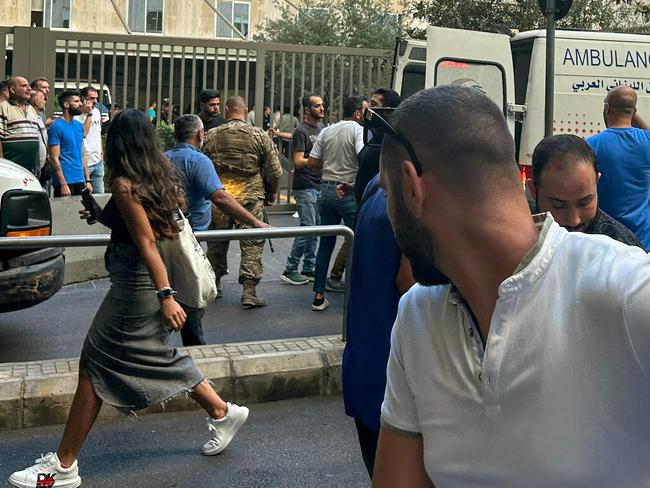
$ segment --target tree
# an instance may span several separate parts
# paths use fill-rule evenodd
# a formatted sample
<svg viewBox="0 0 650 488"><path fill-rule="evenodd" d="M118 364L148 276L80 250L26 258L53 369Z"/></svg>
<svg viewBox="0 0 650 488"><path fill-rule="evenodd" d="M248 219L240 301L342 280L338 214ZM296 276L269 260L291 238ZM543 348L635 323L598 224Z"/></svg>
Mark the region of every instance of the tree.
<svg viewBox="0 0 650 488"><path fill-rule="evenodd" d="M276 5L280 10L281 14L279 18L264 21L259 34L255 36L255 41L296 44L387 49L392 49L399 32L398 16L390 13L390 3L386 0L341 0L331 3L308 2L302 5L298 11L287 3L276 0Z"/></svg>
<svg viewBox="0 0 650 488"><path fill-rule="evenodd" d="M404 1L404 5L407 15L416 25L423 22L435 26L484 31L495 31L498 24L522 31L544 27L545 20L539 9L537 0L475 0L471 2L464 0L418 0L411 2ZM638 0L627 3L617 3L611 0L575 0L568 16L557 23L558 28L619 31L629 31L638 27L644 3ZM409 34L416 37L422 37L426 34L424 29L420 27L408 29Z"/></svg>

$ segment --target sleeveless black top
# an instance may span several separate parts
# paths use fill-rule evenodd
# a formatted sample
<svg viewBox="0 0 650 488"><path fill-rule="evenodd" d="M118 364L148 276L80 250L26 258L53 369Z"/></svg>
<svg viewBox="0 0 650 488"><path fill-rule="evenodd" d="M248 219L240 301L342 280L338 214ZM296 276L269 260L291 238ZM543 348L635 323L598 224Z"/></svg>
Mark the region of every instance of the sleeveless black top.
<svg viewBox="0 0 650 488"><path fill-rule="evenodd" d="M125 222L112 196L102 211L100 221L103 224L111 229L111 234L110 241L114 243L134 243L134 241L130 234Z"/></svg>

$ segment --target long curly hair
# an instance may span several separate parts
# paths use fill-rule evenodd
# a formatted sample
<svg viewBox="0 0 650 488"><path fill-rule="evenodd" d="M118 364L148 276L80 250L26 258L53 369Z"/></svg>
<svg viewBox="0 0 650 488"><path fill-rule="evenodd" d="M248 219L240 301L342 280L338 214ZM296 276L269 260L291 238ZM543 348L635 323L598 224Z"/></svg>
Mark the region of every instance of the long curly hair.
<svg viewBox="0 0 650 488"><path fill-rule="evenodd" d="M180 230L175 217L177 208L185 208L185 200L182 183L177 176L176 170L161 151L160 142L153 125L143 112L133 109L128 109L116 115L110 124L106 137L105 161L109 172L109 178L111 185L115 178L124 177L130 181L132 195L141 202L151 223L153 230L157 237L170 238Z"/></svg>

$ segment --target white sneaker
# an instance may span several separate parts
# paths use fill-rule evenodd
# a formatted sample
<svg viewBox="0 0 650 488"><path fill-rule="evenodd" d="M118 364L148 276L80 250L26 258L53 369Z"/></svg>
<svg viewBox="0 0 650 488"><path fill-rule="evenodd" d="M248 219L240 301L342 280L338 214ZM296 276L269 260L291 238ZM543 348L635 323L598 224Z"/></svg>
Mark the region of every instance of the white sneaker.
<svg viewBox="0 0 650 488"><path fill-rule="evenodd" d="M34 465L23 470L13 473L8 480L11 485L20 488L78 488L81 484L81 479L78 473L78 464L76 460L70 468L63 468L56 453L51 452L36 460Z"/></svg>
<svg viewBox="0 0 650 488"><path fill-rule="evenodd" d="M217 420L209 418L207 420L208 427L211 432L211 439L205 443L202 449L202 453L207 456L218 454L224 450L247 419L249 414L249 409L244 406L238 406L227 402L227 415L221 419Z"/></svg>

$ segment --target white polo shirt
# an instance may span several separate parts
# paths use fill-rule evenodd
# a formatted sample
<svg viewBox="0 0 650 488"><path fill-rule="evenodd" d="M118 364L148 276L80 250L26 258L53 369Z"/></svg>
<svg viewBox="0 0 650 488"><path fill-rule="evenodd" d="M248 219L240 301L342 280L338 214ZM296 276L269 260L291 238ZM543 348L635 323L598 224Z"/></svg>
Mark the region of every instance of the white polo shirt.
<svg viewBox="0 0 650 488"><path fill-rule="evenodd" d="M502 282L485 349L466 304L452 286L413 287L402 299L393 332L382 421L386 427L423 436L425 467L436 488L579 487L650 487L650 257L639 248L627 246L603 236L567 232L547 217L536 254L526 267Z"/></svg>

